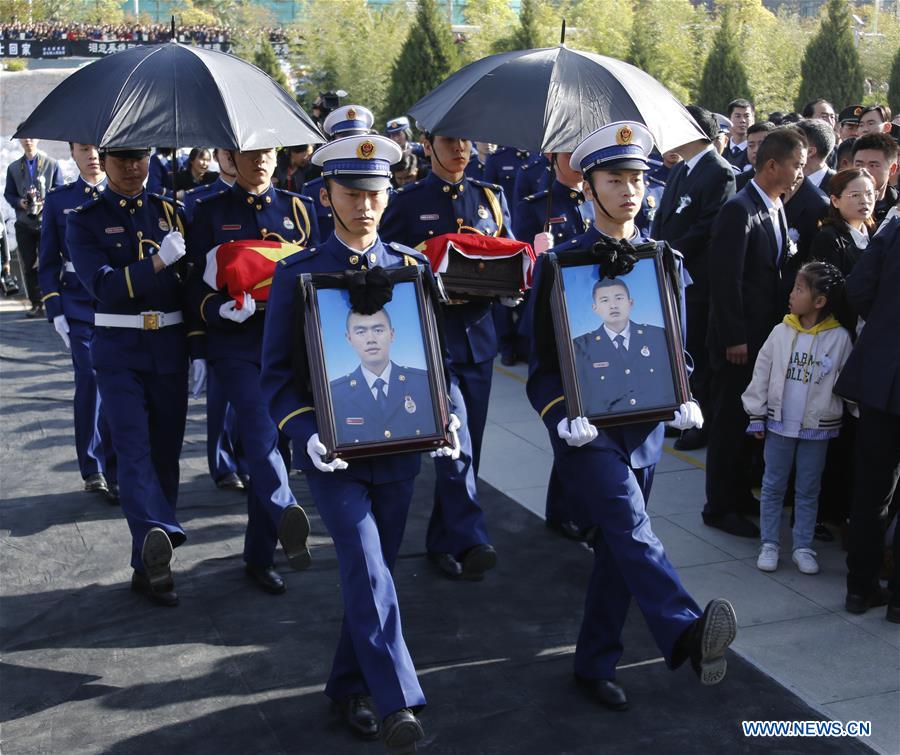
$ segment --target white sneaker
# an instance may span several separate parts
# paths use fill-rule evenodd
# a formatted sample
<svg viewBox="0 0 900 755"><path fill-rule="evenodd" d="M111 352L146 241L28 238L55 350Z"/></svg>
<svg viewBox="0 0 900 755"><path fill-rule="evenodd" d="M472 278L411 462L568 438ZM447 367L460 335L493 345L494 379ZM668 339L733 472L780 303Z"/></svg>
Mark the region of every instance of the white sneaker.
<svg viewBox="0 0 900 755"><path fill-rule="evenodd" d="M763 571L770 572L777 570L779 557L779 546L771 543L762 543L757 561L757 568Z"/></svg>
<svg viewBox="0 0 900 755"><path fill-rule="evenodd" d="M792 559L801 573L811 575L816 574L820 571L816 556L816 552L807 548L800 548L793 551Z"/></svg>

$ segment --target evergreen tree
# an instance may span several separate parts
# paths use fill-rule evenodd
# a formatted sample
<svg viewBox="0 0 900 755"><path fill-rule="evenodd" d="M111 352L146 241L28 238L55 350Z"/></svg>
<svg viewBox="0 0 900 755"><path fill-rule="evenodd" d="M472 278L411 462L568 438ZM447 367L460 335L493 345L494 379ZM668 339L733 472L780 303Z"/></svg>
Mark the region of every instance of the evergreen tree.
<svg viewBox="0 0 900 755"><path fill-rule="evenodd" d="M894 57L889 79L888 100L889 106L894 114L900 114L900 48Z"/></svg>
<svg viewBox="0 0 900 755"><path fill-rule="evenodd" d="M522 0L520 9L519 26L512 37L512 50L525 50L537 48L541 46L537 15L537 8L538 0Z"/></svg>
<svg viewBox="0 0 900 755"><path fill-rule="evenodd" d="M638 0L635 5L635 15L629 47L627 62L654 76L659 76L655 65L657 54L657 43L660 39L660 30L651 11L650 3L645 0Z"/></svg>
<svg viewBox="0 0 900 755"><path fill-rule="evenodd" d="M287 79L281 68L273 47L267 35L263 34L261 38L260 43L253 56L253 63L259 68L270 76L285 89L288 90L289 86Z"/></svg>
<svg viewBox="0 0 900 755"><path fill-rule="evenodd" d="M416 16L402 49L393 67L387 101L387 110L393 117L406 113L411 106L439 84L457 68L457 54L449 22L439 11L436 0L418 0Z"/></svg>
<svg viewBox="0 0 900 755"><path fill-rule="evenodd" d="M720 25L715 35L712 48L705 62L697 96L698 103L714 112L725 113L729 102L739 97L749 97L750 90L745 69L740 56L737 41L737 31L732 19L732 12L730 6L726 6L722 12Z"/></svg>
<svg viewBox="0 0 900 755"><path fill-rule="evenodd" d="M829 0L826 14L817 33L807 45L801 64L801 83L795 106L798 111L807 103L818 98L826 98L839 109L844 106L862 101L864 92L864 77L850 24L850 13L846 0Z"/></svg>

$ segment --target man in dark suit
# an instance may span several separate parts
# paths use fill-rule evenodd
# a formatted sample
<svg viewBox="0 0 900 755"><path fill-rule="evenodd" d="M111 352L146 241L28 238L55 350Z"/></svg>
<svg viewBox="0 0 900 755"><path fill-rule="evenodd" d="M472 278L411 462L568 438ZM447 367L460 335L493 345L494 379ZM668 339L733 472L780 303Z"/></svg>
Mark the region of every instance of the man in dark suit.
<svg viewBox="0 0 900 755"><path fill-rule="evenodd" d="M747 420L740 397L750 381L757 354L771 331L785 313L787 300L781 273L793 249L780 196L790 191L801 179L806 157L806 144L802 132L793 127L778 127L768 134L757 152L755 179L722 207L712 232L710 262L710 321L708 342L712 371L712 406L707 459L706 502L702 519L708 525L741 537L759 537L759 529L741 515L741 510L749 511L755 502L750 491L745 449Z"/></svg>
<svg viewBox="0 0 900 755"><path fill-rule="evenodd" d="M427 374L425 370L398 366L390 357L390 348L396 336L389 314L383 309L371 315L364 315L351 311L347 318L346 338L360 359L360 365L350 373L330 382L339 444L347 444L414 437L435 432L434 417Z"/></svg>
<svg viewBox="0 0 900 755"><path fill-rule="evenodd" d="M747 130L755 122L755 110L753 104L748 100L741 97L730 102L728 106L727 115L731 122L731 130L729 139L723 151L723 156L735 169L739 173L749 169L750 164L747 152Z"/></svg>
<svg viewBox="0 0 900 755"><path fill-rule="evenodd" d="M890 502L895 496L900 469L900 341L897 337L900 317L900 217L887 223L874 237L846 281L847 297L853 309L867 321L835 387L835 394L859 402L860 416L856 431L855 488L849 519L847 593L845 607L850 613L864 613L868 608L884 604L886 596L880 588L878 580L883 558L885 528L890 524ZM887 621L900 624L900 559L894 558L894 572L889 576L892 595L886 613ZM894 554L900 553L900 530L898 526L893 537Z"/></svg>
<svg viewBox="0 0 900 755"><path fill-rule="evenodd" d="M829 166L828 161L834 148L836 139L833 128L827 122L817 119L803 119L795 125L803 131L808 144L808 156L804 174L810 182L827 196L829 182L835 171Z"/></svg>
<svg viewBox="0 0 900 755"><path fill-rule="evenodd" d="M736 176L736 191L742 190L750 181L755 175L755 162L758 149L765 137L775 126L770 121L764 121L755 123L748 128L747 137L747 152L749 165L749 169Z"/></svg>
<svg viewBox="0 0 900 755"><path fill-rule="evenodd" d="M678 147L677 151L684 159L672 169L654 220L651 235L655 239L667 242L684 256L685 264L694 283L686 290L687 350L693 359L694 369L691 378L691 392L703 410L708 413L710 373L706 350L706 342L709 307L708 250L711 230L719 210L735 192L735 176L729 164L716 152L711 143L718 132L718 122L710 112L696 106L689 106L688 110L707 137ZM706 442L706 428L687 430L676 442L676 447L683 451L702 447Z"/></svg>
<svg viewBox="0 0 900 755"><path fill-rule="evenodd" d="M812 177L807 175L802 179L801 183L783 196L784 209L788 227L788 236L797 245L797 253L791 257L788 263L790 267L790 276L785 271L785 283L789 285L799 267L810 260L810 248L813 240L819 229L819 223L827 214L830 202L827 196L815 186Z"/></svg>
<svg viewBox="0 0 900 755"><path fill-rule="evenodd" d="M575 361L586 414L611 413L676 404L671 377L671 368L668 362L664 328L632 322L630 315L634 303L627 285L621 278L603 278L595 283L592 290L592 309L603 321L601 327L574 338Z"/></svg>

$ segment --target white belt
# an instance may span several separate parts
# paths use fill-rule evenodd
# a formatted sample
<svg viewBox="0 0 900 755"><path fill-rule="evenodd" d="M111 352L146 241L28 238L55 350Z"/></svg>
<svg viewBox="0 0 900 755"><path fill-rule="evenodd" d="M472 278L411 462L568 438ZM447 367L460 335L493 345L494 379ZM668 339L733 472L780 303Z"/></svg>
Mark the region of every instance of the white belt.
<svg viewBox="0 0 900 755"><path fill-rule="evenodd" d="M64 264L64 270L67 272L71 273L75 273L75 269L73 264L72 262L67 260Z"/></svg>
<svg viewBox="0 0 900 755"><path fill-rule="evenodd" d="M168 312L148 311L135 315L122 315L99 313L95 313L94 318L95 326L126 328L146 330L154 330L182 323L183 316L181 311Z"/></svg>

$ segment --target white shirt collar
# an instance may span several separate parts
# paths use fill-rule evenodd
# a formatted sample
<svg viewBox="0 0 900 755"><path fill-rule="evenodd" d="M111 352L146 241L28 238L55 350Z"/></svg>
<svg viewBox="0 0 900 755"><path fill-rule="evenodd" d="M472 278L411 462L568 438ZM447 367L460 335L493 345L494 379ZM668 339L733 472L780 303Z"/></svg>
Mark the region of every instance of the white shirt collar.
<svg viewBox="0 0 900 755"><path fill-rule="evenodd" d="M770 212L777 211L783 206L780 198L774 201L769 196L759 185L754 178L750 180L750 182L758 193L759 193Z"/></svg>
<svg viewBox="0 0 900 755"><path fill-rule="evenodd" d="M826 164L818 170L813 173L809 174L805 179L812 182L815 186L819 187L828 171L828 166Z"/></svg>
<svg viewBox="0 0 900 755"><path fill-rule="evenodd" d="M339 242L354 254L363 256L375 246L378 242L378 238L368 247L361 251L355 248L351 247L340 238L336 232L334 235L335 239Z"/></svg>
<svg viewBox="0 0 900 755"><path fill-rule="evenodd" d="M693 157L686 161L686 166L685 175L689 175L691 171L708 151L713 150L713 144L707 144L702 150Z"/></svg>
<svg viewBox="0 0 900 755"><path fill-rule="evenodd" d="M733 150L736 148L742 150L746 150L747 146L747 142L746 137L743 142L739 143L735 143L729 136L728 149Z"/></svg>
<svg viewBox="0 0 900 755"><path fill-rule="evenodd" d="M614 342L616 337L620 335L624 337L624 345L626 349L629 347L630 335L630 321L621 333L617 333L609 329L604 322L603 328L610 340Z"/></svg>
<svg viewBox="0 0 900 755"><path fill-rule="evenodd" d="M376 379L380 378L385 381L384 392L386 396L390 381L392 363L389 361L387 366L381 375L376 375L370 371L364 366L361 365L361 370L364 377L370 390L374 390L373 385Z"/></svg>
<svg viewBox="0 0 900 755"><path fill-rule="evenodd" d="M867 230L860 231L847 223L847 227L854 243L858 248L863 249L867 248L869 241L869 236Z"/></svg>

